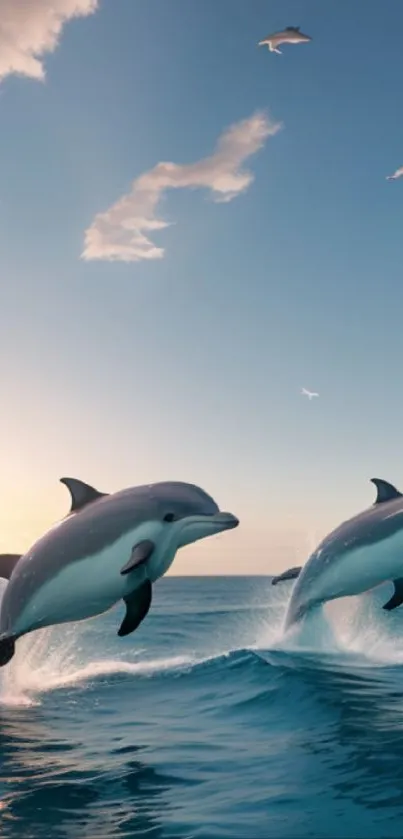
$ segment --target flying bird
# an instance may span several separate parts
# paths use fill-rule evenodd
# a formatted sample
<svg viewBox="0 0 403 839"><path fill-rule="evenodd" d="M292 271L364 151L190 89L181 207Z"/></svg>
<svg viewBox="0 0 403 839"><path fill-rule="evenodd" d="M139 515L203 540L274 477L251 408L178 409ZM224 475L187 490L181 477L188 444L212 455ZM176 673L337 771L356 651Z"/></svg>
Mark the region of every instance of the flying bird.
<svg viewBox="0 0 403 839"><path fill-rule="evenodd" d="M269 35L258 43L259 46L266 45L268 46L269 51L278 53L279 54L283 54L278 48L278 46L283 43L287 43L294 44L311 42L312 38L311 37L300 32L300 27L289 26L283 30Z"/></svg>
<svg viewBox="0 0 403 839"><path fill-rule="evenodd" d="M393 180L398 179L401 177L403 177L403 166L399 168L398 168L393 175L390 175L385 178L388 180Z"/></svg>
<svg viewBox="0 0 403 839"><path fill-rule="evenodd" d="M301 394L308 397L309 400L312 400L312 398L317 397L319 397L319 393L315 392L312 392L305 388L302 388L301 390Z"/></svg>

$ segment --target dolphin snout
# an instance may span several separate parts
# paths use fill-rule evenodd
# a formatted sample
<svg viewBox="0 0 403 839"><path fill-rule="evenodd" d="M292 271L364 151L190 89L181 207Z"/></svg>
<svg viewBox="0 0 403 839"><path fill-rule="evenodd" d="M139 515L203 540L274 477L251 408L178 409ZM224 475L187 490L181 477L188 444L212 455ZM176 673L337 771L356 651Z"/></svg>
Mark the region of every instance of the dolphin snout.
<svg viewBox="0 0 403 839"><path fill-rule="evenodd" d="M232 514L228 512L219 512L214 515L214 522L226 529L233 529L239 525L239 519Z"/></svg>

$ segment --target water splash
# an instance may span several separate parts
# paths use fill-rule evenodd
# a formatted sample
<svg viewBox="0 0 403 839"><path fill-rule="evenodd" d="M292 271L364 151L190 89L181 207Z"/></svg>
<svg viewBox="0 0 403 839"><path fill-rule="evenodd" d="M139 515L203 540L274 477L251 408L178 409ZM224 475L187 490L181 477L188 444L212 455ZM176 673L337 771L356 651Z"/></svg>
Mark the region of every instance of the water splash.
<svg viewBox="0 0 403 839"><path fill-rule="evenodd" d="M129 660L123 659L121 651L112 649L103 657L98 654L93 661L92 622L67 625L40 630L19 640L14 658L0 673L0 703L14 707L41 704L45 694L58 689L81 685L88 686L97 678L123 674L135 677L150 676L166 670L186 670L243 649L279 652L289 656L309 654L316 658L319 665L329 655L345 664L390 666L403 663L403 647L401 640L403 625L403 609L387 614L381 608L388 598L388 584L361 596L334 601L316 612L296 631L284 633L283 624L293 585L292 581L273 588L269 582L265 594L267 609L262 607L262 589L259 590L259 602L249 602L249 616L242 609L237 622L226 620L225 609L219 612L220 618L215 629L201 645L197 642L194 649L179 650L181 654L149 659L147 650L130 648Z"/></svg>
<svg viewBox="0 0 403 839"><path fill-rule="evenodd" d="M193 662L189 656L175 656L150 660L140 660L130 661L113 658L89 660L90 651L83 648L82 633L78 627L73 625L61 631L60 627L41 630L26 636L19 640L14 657L8 666L1 672L0 683L0 704L17 707L41 704L41 696L53 690L90 682L97 677L119 674L145 675L186 666ZM143 650L133 651L133 657L137 660Z"/></svg>
<svg viewBox="0 0 403 839"><path fill-rule="evenodd" d="M317 609L297 628L284 632L283 624L294 583L285 583L277 588L270 600L270 618L260 628L255 648L284 651L286 653L309 653L319 657L323 655L337 655L345 660L349 658L356 664L382 666L399 665L403 663L403 645L402 641L403 621L403 608L390 614L382 610L382 604L388 600L390 584L388 583L359 596L349 597L332 601Z"/></svg>

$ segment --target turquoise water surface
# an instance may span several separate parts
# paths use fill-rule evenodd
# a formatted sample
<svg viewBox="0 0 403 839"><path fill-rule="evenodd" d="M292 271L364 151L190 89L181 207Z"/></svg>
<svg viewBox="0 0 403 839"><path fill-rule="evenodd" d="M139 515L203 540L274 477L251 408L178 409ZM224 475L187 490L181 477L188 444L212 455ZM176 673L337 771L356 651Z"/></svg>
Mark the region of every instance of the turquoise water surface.
<svg viewBox="0 0 403 839"><path fill-rule="evenodd" d="M14 660L0 675L1 837L61 837L148 837L152 839L272 839L402 837L403 804L403 609L387 615L380 607L390 594L388 585L362 597L337 602L328 607L328 624L320 618L307 639L283 639L282 622L292 583L271 587L269 578L165 578L156 585L152 609L139 631L124 639L116 637L123 606L93 621L36 633L21 640Z"/></svg>

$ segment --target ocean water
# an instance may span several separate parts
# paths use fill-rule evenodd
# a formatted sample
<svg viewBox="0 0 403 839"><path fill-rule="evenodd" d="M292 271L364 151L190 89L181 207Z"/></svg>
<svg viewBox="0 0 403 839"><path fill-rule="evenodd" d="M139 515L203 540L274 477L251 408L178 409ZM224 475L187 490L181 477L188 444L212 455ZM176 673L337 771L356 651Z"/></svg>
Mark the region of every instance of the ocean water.
<svg viewBox="0 0 403 839"><path fill-rule="evenodd" d="M96 620L42 631L20 640L14 661L0 674L0 834L3 839L143 837L149 839L269 839L402 837L403 831L403 609L387 614L380 608L391 592L389 584L363 596L331 604L300 637L285 638L281 627L293 582L272 588L269 578L166 578L156 584L152 609L139 631L122 640L115 635L123 613L122 605Z"/></svg>

